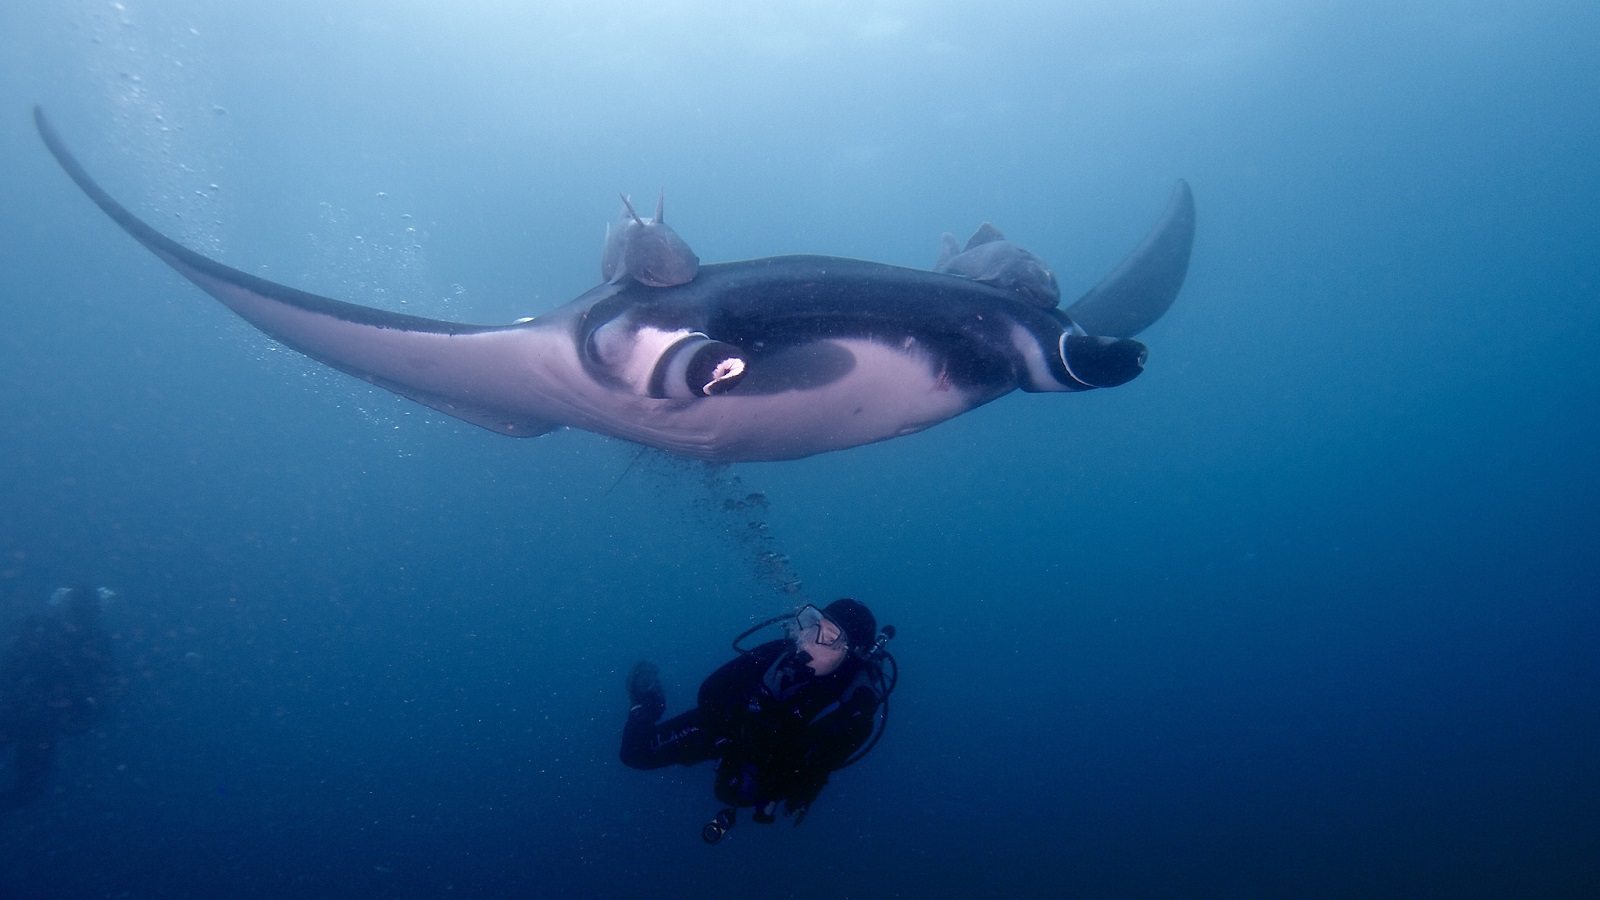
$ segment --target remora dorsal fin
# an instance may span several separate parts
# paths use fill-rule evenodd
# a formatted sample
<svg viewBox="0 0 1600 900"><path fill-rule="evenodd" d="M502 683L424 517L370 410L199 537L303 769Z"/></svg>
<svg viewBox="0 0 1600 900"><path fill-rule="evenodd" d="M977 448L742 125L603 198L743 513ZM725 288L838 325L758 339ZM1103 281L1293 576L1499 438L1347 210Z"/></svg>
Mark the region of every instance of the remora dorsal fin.
<svg viewBox="0 0 1600 900"><path fill-rule="evenodd" d="M965 247L967 251L987 243L1005 240L1004 235L994 226L988 222L983 222L969 239Z"/></svg>

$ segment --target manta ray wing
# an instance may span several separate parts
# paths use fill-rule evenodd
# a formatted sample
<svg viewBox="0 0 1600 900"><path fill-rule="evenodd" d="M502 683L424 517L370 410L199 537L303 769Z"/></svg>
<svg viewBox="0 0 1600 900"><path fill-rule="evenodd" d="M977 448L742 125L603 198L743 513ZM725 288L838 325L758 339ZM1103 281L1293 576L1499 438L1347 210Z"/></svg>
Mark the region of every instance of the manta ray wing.
<svg viewBox="0 0 1600 900"><path fill-rule="evenodd" d="M1193 196L1187 182L1180 180L1174 189L1165 212L1141 244L1096 286L1066 310L1071 319L1091 335L1127 338L1136 335L1159 319L1170 307L1183 284L1188 267L1195 231L1195 209Z"/></svg>
<svg viewBox="0 0 1600 900"><path fill-rule="evenodd" d="M455 417L509 436L534 436L558 427L528 402L541 389L540 353L559 349L560 342L538 325L475 326L383 311L308 293L230 268L186 248L139 219L104 191L69 152L39 107L33 113L39 133L58 163L87 195L122 228L178 272L269 336L306 356Z"/></svg>

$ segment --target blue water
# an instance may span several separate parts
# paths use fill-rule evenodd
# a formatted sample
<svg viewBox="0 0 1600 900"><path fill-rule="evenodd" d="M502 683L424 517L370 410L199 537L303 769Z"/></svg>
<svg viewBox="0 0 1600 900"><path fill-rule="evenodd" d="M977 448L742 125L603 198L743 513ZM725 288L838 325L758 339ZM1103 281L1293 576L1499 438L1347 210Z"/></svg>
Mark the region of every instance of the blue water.
<svg viewBox="0 0 1600 900"><path fill-rule="evenodd" d="M123 599L106 613L133 687L97 730L65 744L46 797L0 820L0 895L77 897L790 896L1586 896L1600 892L1600 409L1600 162L1600 8L1591 3L1230 4L712 3L233 3L71 0L0 6L0 303L0 630L69 580L115 586ZM710 472L578 431L513 441L434 414L276 348L117 231L58 171L31 130L37 102L110 191L169 233L230 264L308 290L422 315L490 323L551 309L593 284L616 192L667 193L668 217L706 261L814 252L928 266L943 230L965 233L987 218L1054 265L1070 298L1092 284L1141 238L1179 176L1194 185L1200 222L1189 281L1170 314L1146 333L1148 371L1129 386L1082 395L1015 395L919 435L806 460ZM644 654L660 663L677 710L743 627L792 603L755 559L769 544L786 553L808 600L857 595L895 626L903 677L885 740L865 762L836 776L802 827L742 825L709 849L698 828L715 810L709 768L636 773L615 761L627 666ZM767 494L761 513L720 508L737 491Z"/></svg>

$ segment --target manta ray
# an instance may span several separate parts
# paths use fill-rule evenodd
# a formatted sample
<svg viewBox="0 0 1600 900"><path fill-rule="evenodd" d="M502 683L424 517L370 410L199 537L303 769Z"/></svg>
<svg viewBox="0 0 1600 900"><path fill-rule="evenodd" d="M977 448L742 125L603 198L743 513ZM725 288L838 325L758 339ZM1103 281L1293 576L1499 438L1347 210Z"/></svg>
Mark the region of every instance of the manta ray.
<svg viewBox="0 0 1600 900"><path fill-rule="evenodd" d="M939 272L827 256L781 256L702 265L661 216L643 220L627 204L602 253L602 283L552 312L504 325L472 325L397 313L320 296L227 267L165 236L110 197L75 159L38 107L34 121L48 150L81 190L120 227L184 277L273 339L308 357L448 415L504 435L531 438L566 426L713 462L789 460L919 432L1019 389L1028 392L1071 392L1120 385L1142 372L1147 348L1132 338L1166 313L1187 273L1195 225L1192 191L1180 180L1156 226L1118 267L1064 310L1057 308L1054 275L1029 253L982 229L964 252L948 247Z"/></svg>

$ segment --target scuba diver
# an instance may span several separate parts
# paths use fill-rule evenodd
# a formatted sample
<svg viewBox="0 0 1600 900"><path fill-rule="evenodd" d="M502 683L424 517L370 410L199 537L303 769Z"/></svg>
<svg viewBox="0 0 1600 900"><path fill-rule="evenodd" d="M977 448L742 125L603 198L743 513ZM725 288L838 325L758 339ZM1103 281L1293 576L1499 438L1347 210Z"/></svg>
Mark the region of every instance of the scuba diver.
<svg viewBox="0 0 1600 900"><path fill-rule="evenodd" d="M854 599L836 600L822 609L809 605L753 626L732 641L738 656L715 671L701 684L696 708L663 722L666 700L655 664L642 660L633 667L627 682L631 705L623 732L620 759L631 768L646 770L718 759L714 793L725 806L701 831L707 843L716 843L736 821L736 808L752 806L756 823L774 822L780 805L798 826L827 782L830 774L859 760L877 744L887 722L888 698L898 680L898 667L884 646L895 635L892 625L880 631L871 610ZM747 649L740 642L759 630L782 622L787 636Z"/></svg>
<svg viewBox="0 0 1600 900"><path fill-rule="evenodd" d="M86 732L124 691L125 683L112 661L110 637L99 624L103 602L116 595L108 589L79 586L57 589L50 598L50 610L24 618L14 639L0 656L0 751L11 746L10 785L0 788L0 809L18 808L34 801L42 794L60 738Z"/></svg>

